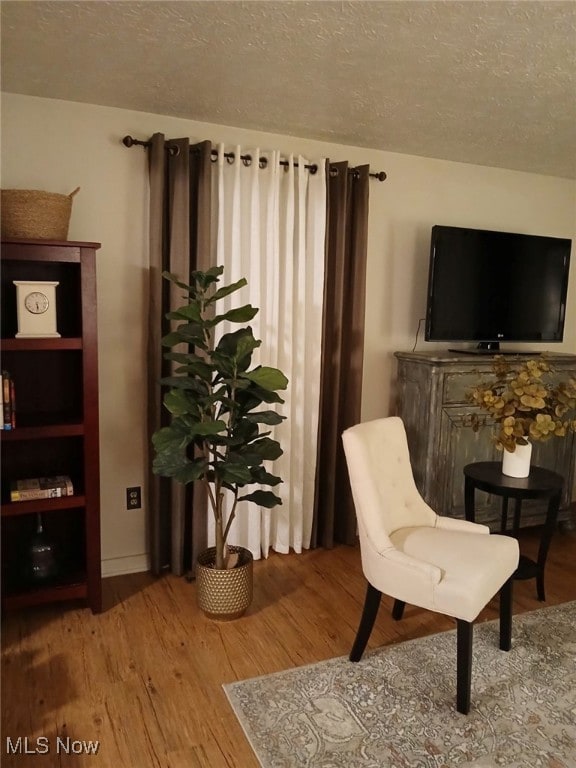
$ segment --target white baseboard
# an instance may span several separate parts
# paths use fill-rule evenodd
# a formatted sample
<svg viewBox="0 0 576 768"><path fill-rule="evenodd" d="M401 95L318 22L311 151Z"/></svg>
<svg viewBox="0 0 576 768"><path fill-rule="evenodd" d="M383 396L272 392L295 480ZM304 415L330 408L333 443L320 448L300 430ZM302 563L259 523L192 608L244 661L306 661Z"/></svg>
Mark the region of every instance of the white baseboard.
<svg viewBox="0 0 576 768"><path fill-rule="evenodd" d="M148 553L142 553L144 554L105 559L101 563L103 578L120 575L127 574L144 572L150 570L150 559Z"/></svg>

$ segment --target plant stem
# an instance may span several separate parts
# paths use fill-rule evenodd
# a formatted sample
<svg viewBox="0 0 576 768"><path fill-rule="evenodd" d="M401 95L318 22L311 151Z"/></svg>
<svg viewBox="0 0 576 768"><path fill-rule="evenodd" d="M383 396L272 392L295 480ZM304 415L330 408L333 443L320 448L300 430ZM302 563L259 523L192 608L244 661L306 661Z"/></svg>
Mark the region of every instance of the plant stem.
<svg viewBox="0 0 576 768"><path fill-rule="evenodd" d="M215 569L222 569L225 567L224 558L224 551L225 543L223 519L223 504L224 496L220 488L220 484L216 480L215 485L214 494L216 502L215 511L215 544L216 548L215 557Z"/></svg>
<svg viewBox="0 0 576 768"><path fill-rule="evenodd" d="M204 477L203 481L207 490L207 492L214 515L216 515L216 500L214 496L210 482Z"/></svg>
<svg viewBox="0 0 576 768"><path fill-rule="evenodd" d="M226 543L228 535L230 528L235 516L237 503L238 503L238 489L235 489L234 494L234 502L227 521L223 536L224 543Z"/></svg>

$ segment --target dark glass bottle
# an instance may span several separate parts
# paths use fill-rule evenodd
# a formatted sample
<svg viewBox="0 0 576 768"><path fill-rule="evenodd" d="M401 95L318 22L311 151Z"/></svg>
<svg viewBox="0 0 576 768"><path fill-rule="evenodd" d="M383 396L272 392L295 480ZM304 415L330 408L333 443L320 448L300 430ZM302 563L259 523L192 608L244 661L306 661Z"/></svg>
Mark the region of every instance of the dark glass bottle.
<svg viewBox="0 0 576 768"><path fill-rule="evenodd" d="M43 527L42 515L38 514L36 531L28 546L27 559L27 577L30 582L39 584L50 580L56 576L58 571L57 561L55 556L54 545L45 534Z"/></svg>

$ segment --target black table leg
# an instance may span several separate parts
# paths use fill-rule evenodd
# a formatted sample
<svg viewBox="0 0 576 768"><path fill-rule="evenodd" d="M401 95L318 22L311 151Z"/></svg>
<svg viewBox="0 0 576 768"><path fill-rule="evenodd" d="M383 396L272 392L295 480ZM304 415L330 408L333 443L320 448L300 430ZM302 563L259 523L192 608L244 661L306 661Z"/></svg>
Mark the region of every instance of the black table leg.
<svg viewBox="0 0 576 768"><path fill-rule="evenodd" d="M501 531L500 529L501 534L505 534L507 529L508 502L508 497L503 495L501 505Z"/></svg>
<svg viewBox="0 0 576 768"><path fill-rule="evenodd" d="M546 560L552 537L555 530L561 497L561 493L556 493L550 499L548 505L548 509L543 532L539 547L537 563L537 596L540 601L545 601L544 577Z"/></svg>
<svg viewBox="0 0 576 768"><path fill-rule="evenodd" d="M522 505L522 498L516 498L515 503L514 512L513 529L513 533L514 537L518 538L520 526L521 513Z"/></svg>
<svg viewBox="0 0 576 768"><path fill-rule="evenodd" d="M475 488L472 479L467 476L466 475L465 480L464 503L465 501L465 517L467 521L475 522Z"/></svg>

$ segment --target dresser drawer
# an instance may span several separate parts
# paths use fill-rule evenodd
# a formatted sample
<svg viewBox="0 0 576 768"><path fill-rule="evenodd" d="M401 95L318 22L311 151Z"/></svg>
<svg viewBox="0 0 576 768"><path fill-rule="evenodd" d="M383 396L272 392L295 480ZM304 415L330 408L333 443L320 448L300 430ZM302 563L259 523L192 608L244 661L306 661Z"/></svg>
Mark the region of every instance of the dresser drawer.
<svg viewBox="0 0 576 768"><path fill-rule="evenodd" d="M446 373L444 377L444 383L442 400L443 404L470 404L466 396L468 391L479 383L483 374L477 371L455 372ZM487 381L490 374L483 373Z"/></svg>

